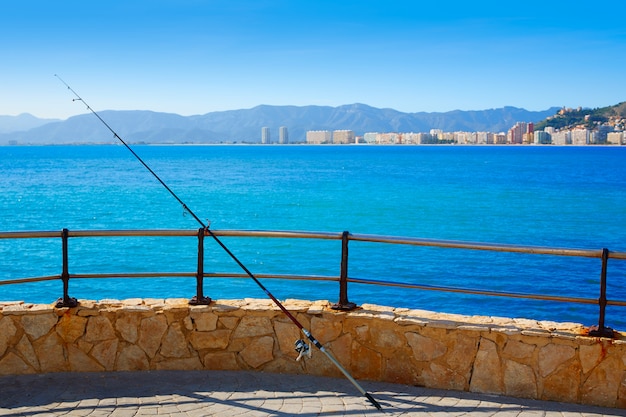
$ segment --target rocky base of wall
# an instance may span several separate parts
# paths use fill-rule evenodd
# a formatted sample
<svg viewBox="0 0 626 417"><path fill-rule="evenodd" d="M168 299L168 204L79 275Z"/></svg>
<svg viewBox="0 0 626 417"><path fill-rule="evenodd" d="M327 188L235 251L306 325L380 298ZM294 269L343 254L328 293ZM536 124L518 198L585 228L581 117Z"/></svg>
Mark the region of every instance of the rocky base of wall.
<svg viewBox="0 0 626 417"><path fill-rule="evenodd" d="M425 311L367 305L350 312L332 311L328 301L286 300L284 305L339 361L355 378L519 397L626 408L626 341L622 333L615 339L588 337L580 324L444 314ZM269 300L218 300L207 306L190 306L187 299L133 299L123 300L81 301L79 307L67 308L19 303L0 303L0 374L67 372L155 370L237 370L241 369L285 373L302 373L338 377L342 376L325 355L314 349L312 358L296 361L295 341L303 337L296 326Z"/></svg>

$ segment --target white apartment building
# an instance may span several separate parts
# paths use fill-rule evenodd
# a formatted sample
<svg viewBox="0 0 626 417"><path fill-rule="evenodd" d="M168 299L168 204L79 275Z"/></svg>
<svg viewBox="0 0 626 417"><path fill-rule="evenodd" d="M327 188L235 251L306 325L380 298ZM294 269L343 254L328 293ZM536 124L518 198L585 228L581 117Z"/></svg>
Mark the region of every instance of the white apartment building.
<svg viewBox="0 0 626 417"><path fill-rule="evenodd" d="M437 139L443 139L443 130L439 129L431 129L429 133L430 133L430 135Z"/></svg>
<svg viewBox="0 0 626 417"><path fill-rule="evenodd" d="M494 134L494 144L506 144L507 142L507 135L504 133L497 133L499 134Z"/></svg>
<svg viewBox="0 0 626 417"><path fill-rule="evenodd" d="M404 144L421 144L422 142L422 135L424 134L409 132L411 133L405 133L401 134L401 142Z"/></svg>
<svg viewBox="0 0 626 417"><path fill-rule="evenodd" d="M621 145L625 144L624 140L626 139L624 136L624 132L611 132L607 134L607 144L617 145Z"/></svg>
<svg viewBox="0 0 626 417"><path fill-rule="evenodd" d="M261 143L263 144L267 144L271 143L270 127L262 127L261 134Z"/></svg>
<svg viewBox="0 0 626 417"><path fill-rule="evenodd" d="M306 143L311 144L319 144L332 143L332 132L328 130L320 130L318 131L307 131L306 136Z"/></svg>
<svg viewBox="0 0 626 417"><path fill-rule="evenodd" d="M561 146L566 145L568 145L572 143L571 134L571 132L566 130L567 131L557 131L552 133L551 136L552 140L552 144Z"/></svg>
<svg viewBox="0 0 626 417"><path fill-rule="evenodd" d="M376 144L376 141L378 133L372 132L368 132L363 135L363 139L364 143L369 144Z"/></svg>
<svg viewBox="0 0 626 417"><path fill-rule="evenodd" d="M288 144L289 142L288 134L288 130L286 126L283 126L279 127L279 144Z"/></svg>
<svg viewBox="0 0 626 417"><path fill-rule="evenodd" d="M365 143L374 144L398 144L402 143L402 135L398 133L375 133L371 132L364 135L364 139Z"/></svg>
<svg viewBox="0 0 626 417"><path fill-rule="evenodd" d="M588 145L591 141L591 131L587 129L575 129L571 131L571 141L572 145Z"/></svg>
<svg viewBox="0 0 626 417"><path fill-rule="evenodd" d="M494 134L489 132L476 132L473 134L476 145L477 144L494 144Z"/></svg>
<svg viewBox="0 0 626 417"><path fill-rule="evenodd" d="M548 132L542 131L535 131L534 134L534 139L533 143L536 144L550 144L551 142L551 136Z"/></svg>
<svg viewBox="0 0 626 417"><path fill-rule="evenodd" d="M355 141L355 136L353 131L351 130L337 130L333 131L332 143L337 144L343 144L354 143Z"/></svg>

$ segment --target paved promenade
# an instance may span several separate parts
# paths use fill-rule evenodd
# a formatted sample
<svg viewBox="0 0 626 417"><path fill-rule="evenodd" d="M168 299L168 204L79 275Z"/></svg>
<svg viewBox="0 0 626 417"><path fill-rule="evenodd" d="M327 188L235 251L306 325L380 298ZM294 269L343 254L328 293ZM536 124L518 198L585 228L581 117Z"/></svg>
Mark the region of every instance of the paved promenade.
<svg viewBox="0 0 626 417"><path fill-rule="evenodd" d="M563 417L626 416L626 410L517 399L506 397L429 389L394 384L362 382L362 386L380 402L384 410L378 411L345 379L324 378L305 375L284 375L252 372L198 371L154 371L129 373L74 373L10 376L0 376L0 416L217 416L442 416L459 416L464 415L521 417L558 416Z"/></svg>

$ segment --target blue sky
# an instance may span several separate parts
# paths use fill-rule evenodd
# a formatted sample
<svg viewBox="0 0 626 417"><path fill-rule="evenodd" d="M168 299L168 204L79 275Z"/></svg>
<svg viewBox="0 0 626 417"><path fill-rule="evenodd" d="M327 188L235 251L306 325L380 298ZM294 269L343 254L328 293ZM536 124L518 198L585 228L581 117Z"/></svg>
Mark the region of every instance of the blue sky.
<svg viewBox="0 0 626 417"><path fill-rule="evenodd" d="M587 2L577 1L410 1L294 0L218 1L202 0L46 1L23 0L3 3L0 8L0 115L15 115L26 112L45 118L63 118L87 112L84 106L75 101L53 74L58 74L97 111L108 109L139 109L169 112L187 115L253 107L260 104L283 105L342 105L356 102L408 112L494 109L508 105L542 111L552 106L599 107L626 101L626 3L620 0Z"/></svg>

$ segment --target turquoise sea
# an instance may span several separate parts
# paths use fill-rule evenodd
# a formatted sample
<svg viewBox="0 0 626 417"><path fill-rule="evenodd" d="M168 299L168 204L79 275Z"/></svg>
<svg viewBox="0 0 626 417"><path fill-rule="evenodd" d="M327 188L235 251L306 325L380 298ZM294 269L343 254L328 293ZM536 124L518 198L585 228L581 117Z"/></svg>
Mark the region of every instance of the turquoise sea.
<svg viewBox="0 0 626 417"><path fill-rule="evenodd" d="M393 146L217 145L213 146L138 146L132 147L200 219L210 221L212 229L293 230L387 235L484 242L626 251L626 147L476 146ZM198 229L199 225L124 146L62 146L28 147L0 147L0 231L38 231L120 229ZM599 293L600 259L593 259L417 247L350 242L350 277L518 292L597 298ZM598 324L598 306L477 296L355 284L349 284L349 301L476 315L491 315ZM70 273L161 271L196 271L196 238L70 238ZM340 241L224 238L224 242L254 274L267 273L338 276L340 260ZM195 293L194 279L71 280L70 295L79 299L192 297ZM61 240L0 239L0 280L59 274L61 270ZM338 284L268 280L263 283L279 299L293 298L338 300ZM18 285L0 285L0 299L51 303L63 294L60 281ZM251 279L206 279L204 293L213 298L266 297ZM610 260L608 268L608 299L626 300L626 261ZM213 241L206 240L205 272L241 272ZM606 325L626 330L626 308L608 307Z"/></svg>

